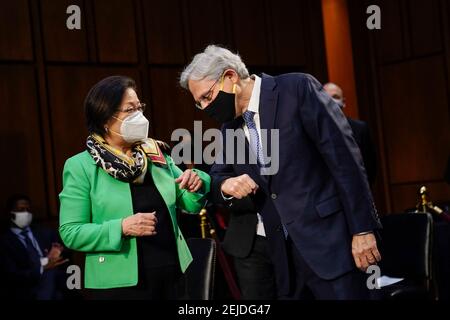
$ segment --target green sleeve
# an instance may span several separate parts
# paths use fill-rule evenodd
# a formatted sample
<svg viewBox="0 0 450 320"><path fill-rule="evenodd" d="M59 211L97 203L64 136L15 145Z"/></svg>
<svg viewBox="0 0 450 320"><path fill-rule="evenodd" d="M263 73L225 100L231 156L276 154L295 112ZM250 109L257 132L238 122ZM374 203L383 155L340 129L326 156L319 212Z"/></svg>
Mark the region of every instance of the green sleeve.
<svg viewBox="0 0 450 320"><path fill-rule="evenodd" d="M203 182L203 186L198 192L192 193L184 189L180 189L178 184L176 184L177 198L177 206L182 209L189 213L199 213L201 209L205 206L206 202L207 196L210 190L211 179L209 175L201 170L193 169L193 170L199 177ZM175 165L171 157L167 157L168 164L170 166L174 176L174 179L176 179L183 173L180 168Z"/></svg>
<svg viewBox="0 0 450 320"><path fill-rule="evenodd" d="M122 243L122 219L118 219L106 221L100 224L95 223L91 223L91 210L90 187L89 179L84 170L80 161L74 157L65 162L63 174L63 189L59 196L60 198L60 222L59 231L64 244L69 248L75 250L88 252L103 251L120 251Z"/></svg>

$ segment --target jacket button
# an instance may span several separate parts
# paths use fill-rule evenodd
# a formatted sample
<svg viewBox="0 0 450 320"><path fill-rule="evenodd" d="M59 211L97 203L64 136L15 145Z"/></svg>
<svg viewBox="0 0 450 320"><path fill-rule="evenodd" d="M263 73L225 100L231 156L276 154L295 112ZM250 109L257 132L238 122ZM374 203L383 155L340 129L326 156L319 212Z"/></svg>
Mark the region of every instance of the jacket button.
<svg viewBox="0 0 450 320"><path fill-rule="evenodd" d="M272 192L271 197L273 200L277 199L277 194L273 193Z"/></svg>
<svg viewBox="0 0 450 320"><path fill-rule="evenodd" d="M105 260L106 259L102 256L100 257L99 258L99 263L103 263Z"/></svg>

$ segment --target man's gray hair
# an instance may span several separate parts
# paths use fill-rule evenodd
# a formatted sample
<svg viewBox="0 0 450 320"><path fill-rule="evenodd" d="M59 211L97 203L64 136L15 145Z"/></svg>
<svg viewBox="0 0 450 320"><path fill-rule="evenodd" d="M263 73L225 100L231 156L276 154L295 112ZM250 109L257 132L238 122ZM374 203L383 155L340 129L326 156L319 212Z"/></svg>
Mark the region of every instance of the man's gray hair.
<svg viewBox="0 0 450 320"><path fill-rule="evenodd" d="M234 69L241 79L245 79L249 77L248 70L238 54L233 53L227 49L214 45L209 45L203 52L195 55L192 61L182 72L180 78L180 84L183 88L188 89L188 80L201 80L205 79L212 80L217 80L226 69Z"/></svg>

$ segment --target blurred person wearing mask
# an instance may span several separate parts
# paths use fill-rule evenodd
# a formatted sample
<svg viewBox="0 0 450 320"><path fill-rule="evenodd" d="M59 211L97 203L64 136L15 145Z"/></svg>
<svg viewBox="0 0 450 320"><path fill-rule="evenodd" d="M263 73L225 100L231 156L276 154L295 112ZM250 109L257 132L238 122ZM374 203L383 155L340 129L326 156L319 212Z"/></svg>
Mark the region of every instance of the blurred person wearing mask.
<svg viewBox="0 0 450 320"><path fill-rule="evenodd" d="M9 228L2 236L0 241L1 269L4 278L2 282L5 287L8 299L25 299L50 300L62 298L62 289L59 282L62 272L57 267L69 261L63 257L62 253L64 248L60 243L57 233L51 230L32 224L33 218L31 211L31 202L28 196L24 195L12 195L7 202L7 210L10 216L10 224Z"/></svg>

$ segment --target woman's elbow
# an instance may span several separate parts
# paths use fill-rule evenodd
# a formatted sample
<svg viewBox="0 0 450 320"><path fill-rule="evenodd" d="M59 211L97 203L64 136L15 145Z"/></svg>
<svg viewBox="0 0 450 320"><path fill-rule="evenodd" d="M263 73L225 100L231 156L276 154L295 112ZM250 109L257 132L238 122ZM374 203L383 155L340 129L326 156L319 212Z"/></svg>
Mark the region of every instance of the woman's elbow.
<svg viewBox="0 0 450 320"><path fill-rule="evenodd" d="M64 224L59 227L59 232L61 239L66 247L73 250L77 250L78 249L75 243L76 233L76 228L77 227Z"/></svg>

